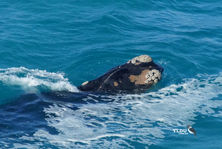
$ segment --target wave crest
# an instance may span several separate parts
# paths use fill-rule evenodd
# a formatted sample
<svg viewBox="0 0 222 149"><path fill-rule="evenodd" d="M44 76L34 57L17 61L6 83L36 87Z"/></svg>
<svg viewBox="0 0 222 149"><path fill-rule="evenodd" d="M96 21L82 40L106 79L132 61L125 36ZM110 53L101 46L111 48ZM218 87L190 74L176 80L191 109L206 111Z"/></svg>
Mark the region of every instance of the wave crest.
<svg viewBox="0 0 222 149"><path fill-rule="evenodd" d="M13 68L0 69L0 81L8 85L16 85L21 86L23 89L28 90L26 89L30 90L32 88L36 89L40 87L47 88L47 89L60 91L65 90L72 92L78 92L78 89L70 83L68 79L64 77L64 74L62 73L47 72L46 70L30 69L23 67L11 67Z"/></svg>

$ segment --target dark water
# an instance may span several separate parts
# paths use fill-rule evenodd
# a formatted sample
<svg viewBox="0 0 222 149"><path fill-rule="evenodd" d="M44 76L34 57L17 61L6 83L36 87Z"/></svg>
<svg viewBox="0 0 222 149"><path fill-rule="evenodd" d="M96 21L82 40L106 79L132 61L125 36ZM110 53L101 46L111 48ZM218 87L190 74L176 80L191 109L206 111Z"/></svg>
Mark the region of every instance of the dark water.
<svg viewBox="0 0 222 149"><path fill-rule="evenodd" d="M199 0L181 1L177 0L159 1L150 0L110 1L73 1L43 0L35 1L27 0L9 1L2 0L0 4L0 100L0 148L155 148L198 148L222 148L222 130L221 126L222 118L222 68L222 0ZM143 54L148 54L165 69L162 80L153 88L144 94L110 95L100 95L79 93L76 87L86 80L94 79L111 68L126 62L131 58ZM187 132L186 125L191 125L198 132L196 136ZM185 135L174 130L186 130Z"/></svg>

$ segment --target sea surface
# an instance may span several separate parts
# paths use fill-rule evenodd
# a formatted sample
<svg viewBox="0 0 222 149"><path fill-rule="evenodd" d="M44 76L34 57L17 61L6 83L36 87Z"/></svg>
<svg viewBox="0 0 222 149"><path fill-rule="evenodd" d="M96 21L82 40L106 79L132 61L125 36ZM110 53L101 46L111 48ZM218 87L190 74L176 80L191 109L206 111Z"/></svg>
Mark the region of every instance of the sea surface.
<svg viewBox="0 0 222 149"><path fill-rule="evenodd" d="M45 149L83 148L120 149L126 148L135 149L218 149L222 148L222 35L222 0L167 0L163 1L157 0L127 0L123 1L105 0L67 0L63 1L57 0L0 0L0 7L0 149L36 149L40 148ZM80 92L77 88L82 82L96 78L115 66L125 63L130 59L141 54L150 55L156 63L160 64L164 69L162 80L153 88L142 94L125 94L109 95L89 94ZM187 131L187 125L191 125L196 131L196 136Z"/></svg>

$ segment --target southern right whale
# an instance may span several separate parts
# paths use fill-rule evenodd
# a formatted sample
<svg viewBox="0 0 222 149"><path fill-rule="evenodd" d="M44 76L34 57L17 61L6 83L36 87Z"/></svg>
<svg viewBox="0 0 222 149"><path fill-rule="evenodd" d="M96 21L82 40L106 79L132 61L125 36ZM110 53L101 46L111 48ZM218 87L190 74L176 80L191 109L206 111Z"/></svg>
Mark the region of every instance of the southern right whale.
<svg viewBox="0 0 222 149"><path fill-rule="evenodd" d="M124 64L116 67L112 69L103 75L94 80L84 82L84 83L77 88L82 91L102 93L133 93L144 92L158 82L161 78L163 70L163 68L155 63L154 62L150 56L146 55L142 55L135 57Z"/></svg>

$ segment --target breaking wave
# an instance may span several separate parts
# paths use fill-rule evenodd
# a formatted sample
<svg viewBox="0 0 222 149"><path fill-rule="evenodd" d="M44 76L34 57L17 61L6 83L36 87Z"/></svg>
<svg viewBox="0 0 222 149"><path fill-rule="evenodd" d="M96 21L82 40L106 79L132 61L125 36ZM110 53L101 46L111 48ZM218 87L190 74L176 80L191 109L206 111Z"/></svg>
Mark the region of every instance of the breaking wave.
<svg viewBox="0 0 222 149"><path fill-rule="evenodd" d="M44 88L57 91L61 91L64 90L72 92L78 92L78 89L69 82L67 78L65 78L63 73L59 73L47 72L46 70L30 69L23 67L11 67L13 68L0 69L0 81L7 85L14 85L19 86L26 90L33 90L41 88Z"/></svg>

